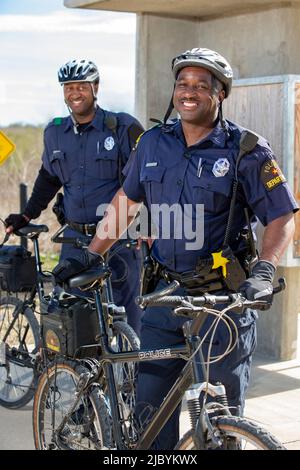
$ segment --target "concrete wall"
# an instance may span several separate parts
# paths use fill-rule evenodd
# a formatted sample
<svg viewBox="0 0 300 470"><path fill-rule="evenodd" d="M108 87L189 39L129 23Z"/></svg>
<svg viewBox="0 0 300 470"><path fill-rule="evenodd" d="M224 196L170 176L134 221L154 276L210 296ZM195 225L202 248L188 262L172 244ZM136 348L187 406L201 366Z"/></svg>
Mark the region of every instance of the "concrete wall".
<svg viewBox="0 0 300 470"><path fill-rule="evenodd" d="M151 125L148 118L162 118L167 108L172 94L173 86L173 80L171 70L171 61L173 57L197 42L197 21L163 18L150 15L137 15L137 22L136 66L136 115L145 126Z"/></svg>
<svg viewBox="0 0 300 470"><path fill-rule="evenodd" d="M277 277L285 277L288 288L285 291L274 297L274 302L272 307L269 311L259 312L259 317L257 325L258 335L258 344L256 353L261 356L281 360L288 360L296 358L297 354L297 334L298 322L299 300L299 293L300 268L283 268L279 267L277 270Z"/></svg>
<svg viewBox="0 0 300 470"><path fill-rule="evenodd" d="M300 19L300 7L288 7L261 12L244 14L232 17L227 17L198 23L197 45L216 49L227 58L233 67L235 74L235 78L246 78L250 77L300 73L300 57L299 53L300 33L299 23Z"/></svg>

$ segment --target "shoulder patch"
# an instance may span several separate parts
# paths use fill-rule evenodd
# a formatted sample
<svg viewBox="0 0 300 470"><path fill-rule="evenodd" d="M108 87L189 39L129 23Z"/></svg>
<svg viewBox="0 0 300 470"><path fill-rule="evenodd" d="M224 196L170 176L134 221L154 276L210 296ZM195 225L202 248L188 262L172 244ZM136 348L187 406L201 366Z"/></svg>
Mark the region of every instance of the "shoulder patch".
<svg viewBox="0 0 300 470"><path fill-rule="evenodd" d="M53 119L53 124L59 126L57 125L61 125L63 120L63 118L61 117L57 117Z"/></svg>
<svg viewBox="0 0 300 470"><path fill-rule="evenodd" d="M145 132L146 131L140 133L140 134L137 138L134 145L133 150L136 150L139 142L142 136Z"/></svg>
<svg viewBox="0 0 300 470"><path fill-rule="evenodd" d="M287 181L283 174L278 164L275 159L272 159L264 163L261 169L261 175L260 173L262 183L267 191L271 191L279 185Z"/></svg>
<svg viewBox="0 0 300 470"><path fill-rule="evenodd" d="M131 146L135 146L140 136L144 131L144 130L141 126L136 123L132 123L128 128L127 132L128 132L129 139L131 144Z"/></svg>
<svg viewBox="0 0 300 470"><path fill-rule="evenodd" d="M162 126L161 124L157 124L142 132L141 133L138 137L133 148L133 150L137 150L136 149L142 137L143 136L158 128L161 128L162 130Z"/></svg>

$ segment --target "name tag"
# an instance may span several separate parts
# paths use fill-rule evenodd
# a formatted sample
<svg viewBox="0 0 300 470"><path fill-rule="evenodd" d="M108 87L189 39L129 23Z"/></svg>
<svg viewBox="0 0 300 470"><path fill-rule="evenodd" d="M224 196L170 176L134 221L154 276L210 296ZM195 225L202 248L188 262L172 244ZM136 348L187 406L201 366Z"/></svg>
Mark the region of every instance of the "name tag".
<svg viewBox="0 0 300 470"><path fill-rule="evenodd" d="M146 162L146 167L155 167L159 164L156 162L148 162L147 164Z"/></svg>

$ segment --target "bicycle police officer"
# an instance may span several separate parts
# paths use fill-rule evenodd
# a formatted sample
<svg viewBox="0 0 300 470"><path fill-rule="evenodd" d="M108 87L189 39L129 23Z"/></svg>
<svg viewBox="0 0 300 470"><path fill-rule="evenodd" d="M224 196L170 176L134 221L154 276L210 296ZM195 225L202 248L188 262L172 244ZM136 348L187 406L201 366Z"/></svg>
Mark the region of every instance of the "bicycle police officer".
<svg viewBox="0 0 300 470"><path fill-rule="evenodd" d="M138 121L128 114L107 112L97 105L97 94L99 86L99 73L95 64L87 60L71 60L58 70L58 81L63 87L64 99L70 113L69 117L55 119L49 123L44 132L44 151L42 157L42 165L34 185L32 193L23 214L11 214L6 218L7 232L19 229L40 215L61 187L64 189L63 203L60 208L60 222L67 222L71 227L64 231L65 237L77 237L81 234L93 235L100 217L96 214L98 206L109 202L122 184L121 172L128 159L131 150L137 138L143 130ZM140 252L123 247L109 262L113 272L113 281L114 301L119 305L124 305L127 310L129 323L139 334L141 311L135 304L134 299L138 292L140 269ZM65 243L62 247L60 260L76 256L79 249Z"/></svg>
<svg viewBox="0 0 300 470"><path fill-rule="evenodd" d="M195 223L197 219L196 205L204 204L204 240L200 248L187 248L185 231L181 238L171 237L175 232L175 215L170 227L171 239L165 240L162 235L163 229L161 219L156 217L158 236L152 246L152 257L159 267L158 291L174 279L178 279L186 292L194 293L239 290L249 299L272 300L272 283L276 267L293 234L294 228L293 214L298 208L266 140L223 118L222 101L230 95L233 75L229 63L219 54L208 49L196 48L175 57L172 64L175 85L171 103L163 124L156 126L143 134L124 171L126 177L123 186L113 199L112 206L117 207L121 197L127 196L127 207L132 210L136 202L146 202L152 213L156 204L178 205L183 209L192 204L192 211L187 215ZM241 315L234 313L230 314L239 331L237 346L228 356L210 366L210 382L220 381L225 385L232 413L242 413L249 379L251 359L256 343L256 312L247 308ZM149 403L157 409L186 362L181 359L176 360L148 361L140 364L137 391L137 402ZM186 319L172 316L170 308L147 308L142 321L141 348L156 350L183 343L182 326ZM177 409L152 446L159 449L172 449L178 440L179 430L179 409ZM111 224L119 225L109 214L100 224L89 248L92 252L104 254L114 241L106 238L104 230ZM76 260L69 260L68 270L59 264L54 271L58 281L62 280L91 265L84 256ZM228 344L229 335L221 321L213 341L212 356L224 353ZM253 227L258 218L265 227L260 258L255 260L253 245ZM167 123L173 104L181 119ZM201 337L212 322L208 319L201 332ZM204 345L204 356L207 351L207 341ZM132 212L129 221L134 218Z"/></svg>

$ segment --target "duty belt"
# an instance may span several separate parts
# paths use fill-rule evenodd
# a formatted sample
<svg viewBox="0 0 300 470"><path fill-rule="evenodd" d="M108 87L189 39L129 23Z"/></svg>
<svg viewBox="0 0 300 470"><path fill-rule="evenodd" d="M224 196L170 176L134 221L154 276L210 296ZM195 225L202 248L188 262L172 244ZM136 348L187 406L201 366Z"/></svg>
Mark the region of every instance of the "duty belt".
<svg viewBox="0 0 300 470"><path fill-rule="evenodd" d="M194 272L190 271L179 273L171 271L164 267L162 268L161 273L162 277L168 282L176 280L187 290L190 295L198 295L205 292L211 292L226 288L236 292L240 285L246 279L245 262L245 252L243 256L244 259L242 263L239 259L233 252L229 246L211 254L208 258L198 258Z"/></svg>
<svg viewBox="0 0 300 470"><path fill-rule="evenodd" d="M96 231L97 224L82 224L68 221L68 225L73 229L83 234L88 236L88 235L92 236L95 235Z"/></svg>

